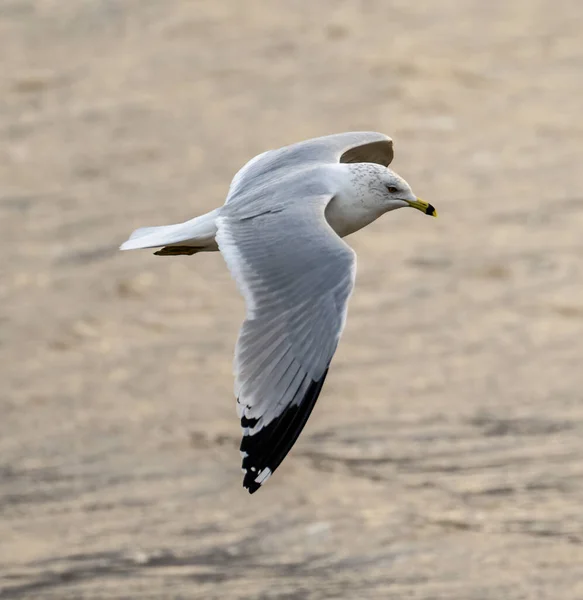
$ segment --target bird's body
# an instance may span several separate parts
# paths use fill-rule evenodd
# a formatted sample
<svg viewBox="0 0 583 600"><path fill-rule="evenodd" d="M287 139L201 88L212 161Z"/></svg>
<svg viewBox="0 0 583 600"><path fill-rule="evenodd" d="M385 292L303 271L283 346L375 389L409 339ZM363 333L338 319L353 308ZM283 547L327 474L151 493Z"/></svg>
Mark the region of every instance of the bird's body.
<svg viewBox="0 0 583 600"><path fill-rule="evenodd" d="M243 433L241 449L245 474L244 485L252 493L261 486L278 466L296 441L318 397L345 323L347 302L353 287L356 267L354 252L340 239L366 226L386 212L410 205L435 216L433 207L415 197L405 181L387 168L393 157L392 140L383 134L363 132L342 134L310 140L261 154L247 163L234 177L224 206L182 224L136 230L121 249L163 247L155 254L170 255L220 250L246 301L247 316L241 330L235 353L235 391Z"/></svg>
<svg viewBox="0 0 583 600"><path fill-rule="evenodd" d="M377 219L386 211L379 199L367 186L368 178L381 170L386 172L386 168L372 163L364 163L348 164L341 163L329 165L321 165L308 168L303 174L306 186L311 179L315 188L322 187L323 192L332 196L326 208L325 215L327 221L338 236L343 237L359 230ZM217 220L221 213L220 208L180 224L157 227L149 227L136 230L121 249L155 248L163 245L168 250L158 253L163 255L192 254L203 251L219 251L216 241ZM308 202L310 198L290 198L290 202ZM228 204L230 196L226 199Z"/></svg>

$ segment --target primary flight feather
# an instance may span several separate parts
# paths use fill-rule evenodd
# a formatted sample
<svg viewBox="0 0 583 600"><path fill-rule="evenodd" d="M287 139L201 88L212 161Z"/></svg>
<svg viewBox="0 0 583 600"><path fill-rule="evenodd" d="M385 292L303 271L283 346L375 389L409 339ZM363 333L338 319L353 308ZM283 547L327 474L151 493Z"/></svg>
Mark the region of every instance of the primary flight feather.
<svg viewBox="0 0 583 600"><path fill-rule="evenodd" d="M245 488L251 493L255 492L279 466L298 438L320 393L346 320L347 304L354 285L356 266L355 253L341 238L366 226L388 211L409 206L436 217L434 207L415 196L406 181L388 168L393 158L393 141L383 133L355 132L321 137L266 152L252 159L233 178L225 204L221 207L182 224L137 229L120 249L161 248L156 255L179 255L220 250L245 299L247 312L235 349L235 391L238 413L243 431L241 449Z"/></svg>

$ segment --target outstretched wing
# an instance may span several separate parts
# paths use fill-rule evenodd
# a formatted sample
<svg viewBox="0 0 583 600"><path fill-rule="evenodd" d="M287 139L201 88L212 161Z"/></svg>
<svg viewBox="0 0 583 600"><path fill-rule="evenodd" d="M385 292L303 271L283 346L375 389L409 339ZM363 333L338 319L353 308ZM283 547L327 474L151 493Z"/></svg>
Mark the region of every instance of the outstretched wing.
<svg viewBox="0 0 583 600"><path fill-rule="evenodd" d="M311 139L260 154L243 166L233 179L226 204L236 201L240 192L248 193L250 182L256 183L260 179L265 177L271 181L286 174L291 169L296 171L301 168L305 168L315 164L349 163L368 162L388 166L393 160L393 143L391 138L384 134L375 132L349 132Z"/></svg>
<svg viewBox="0 0 583 600"><path fill-rule="evenodd" d="M252 493L258 489L282 462L301 432L319 395L345 323L348 299L353 289L356 263L354 253L335 233L327 223L323 212L332 195L323 194L302 198L292 203L256 202L252 211L239 211L236 205L225 205L218 220L217 242L230 270L246 300L247 316L240 332L235 354L235 390L243 433L241 449L245 474L243 485Z"/></svg>

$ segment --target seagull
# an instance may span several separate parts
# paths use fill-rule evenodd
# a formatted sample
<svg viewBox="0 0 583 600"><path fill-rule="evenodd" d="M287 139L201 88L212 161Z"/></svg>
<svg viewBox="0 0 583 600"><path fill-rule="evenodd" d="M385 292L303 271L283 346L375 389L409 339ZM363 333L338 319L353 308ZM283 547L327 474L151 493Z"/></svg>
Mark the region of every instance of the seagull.
<svg viewBox="0 0 583 600"><path fill-rule="evenodd" d="M241 450L244 487L252 494L266 482L290 451L305 425L321 391L346 321L348 301L355 283L356 255L342 238L365 227L387 212L404 207L412 207L428 215L437 216L435 208L415 195L406 181L388 167L393 158L393 143L391 137L375 132L348 132L311 139L260 154L243 166L234 176L224 206L180 224L136 229L120 249L161 248L153 253L160 256L191 255L201 252L220 251L245 301L246 317L239 333L234 356L235 393L242 430Z"/></svg>

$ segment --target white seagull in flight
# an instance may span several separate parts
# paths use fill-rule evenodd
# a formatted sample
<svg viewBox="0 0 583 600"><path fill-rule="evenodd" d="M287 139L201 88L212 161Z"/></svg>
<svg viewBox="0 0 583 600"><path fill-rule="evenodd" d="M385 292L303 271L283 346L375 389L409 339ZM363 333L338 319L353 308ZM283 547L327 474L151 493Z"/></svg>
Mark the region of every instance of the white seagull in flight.
<svg viewBox="0 0 583 600"><path fill-rule="evenodd" d="M251 494L260 488L278 467L297 440L319 396L346 320L348 300L355 282L356 254L341 238L366 226L385 213L403 207L413 207L428 215L437 216L434 207L414 195L408 183L388 168L393 158L393 141L384 134L372 132L351 132L312 139L261 154L250 161L234 176L224 206L181 224L137 229L122 246L122 250L160 247L156 255L190 255L200 252L220 250L245 299L247 312L236 346L234 364L237 409L243 432L241 447L244 486Z"/></svg>

